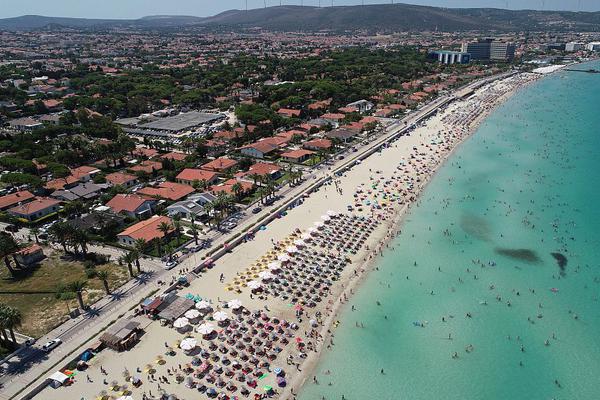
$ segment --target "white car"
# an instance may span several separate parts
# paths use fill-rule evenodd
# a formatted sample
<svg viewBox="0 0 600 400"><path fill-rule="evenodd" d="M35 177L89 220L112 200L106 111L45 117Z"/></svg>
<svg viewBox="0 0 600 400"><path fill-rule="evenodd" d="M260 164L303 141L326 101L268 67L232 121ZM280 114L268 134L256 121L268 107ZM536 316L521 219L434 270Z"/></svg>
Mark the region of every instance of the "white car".
<svg viewBox="0 0 600 400"><path fill-rule="evenodd" d="M60 345L62 342L61 340L57 338L58 339L54 339L46 343L42 346L42 350L46 351L44 352L49 352Z"/></svg>
<svg viewBox="0 0 600 400"><path fill-rule="evenodd" d="M169 270L175 267L178 263L176 260L171 260L173 261L168 261L165 265L164 269Z"/></svg>

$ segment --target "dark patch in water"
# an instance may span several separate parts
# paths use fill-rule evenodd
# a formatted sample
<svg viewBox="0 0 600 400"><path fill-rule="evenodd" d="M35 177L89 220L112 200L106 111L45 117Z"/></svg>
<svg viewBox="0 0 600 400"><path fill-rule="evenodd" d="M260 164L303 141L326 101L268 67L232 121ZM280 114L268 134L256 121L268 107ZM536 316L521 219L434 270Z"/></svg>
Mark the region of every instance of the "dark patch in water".
<svg viewBox="0 0 600 400"><path fill-rule="evenodd" d="M561 275L563 275L564 277L566 267L568 260L566 256L561 253L555 252L551 253L551 254L555 259L557 262Z"/></svg>
<svg viewBox="0 0 600 400"><path fill-rule="evenodd" d="M526 249L514 249L500 248L496 248L495 252L501 255L511 258L530 263L539 263L540 259L534 250Z"/></svg>
<svg viewBox="0 0 600 400"><path fill-rule="evenodd" d="M490 227L488 223L485 219L475 215L471 214L462 214L460 221L460 225L463 230L468 234L474 237L484 241L490 241L490 235L491 231Z"/></svg>

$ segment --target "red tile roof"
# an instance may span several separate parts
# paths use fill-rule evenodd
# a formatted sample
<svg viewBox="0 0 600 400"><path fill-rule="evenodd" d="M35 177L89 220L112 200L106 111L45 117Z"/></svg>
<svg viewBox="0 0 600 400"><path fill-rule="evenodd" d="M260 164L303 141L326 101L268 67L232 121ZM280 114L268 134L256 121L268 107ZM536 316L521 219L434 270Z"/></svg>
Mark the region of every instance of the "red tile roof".
<svg viewBox="0 0 600 400"><path fill-rule="evenodd" d="M220 157L201 166L200 168L211 171L221 172L234 167L238 164L236 160L224 157Z"/></svg>
<svg viewBox="0 0 600 400"><path fill-rule="evenodd" d="M332 141L328 139L327 139L317 138L319 139L314 139L303 143L303 147L307 148L320 149L327 149L331 147L332 145Z"/></svg>
<svg viewBox="0 0 600 400"><path fill-rule="evenodd" d="M0 209L5 209L13 206L23 202L29 201L35 197L33 194L28 191L20 191L0 197Z"/></svg>
<svg viewBox="0 0 600 400"><path fill-rule="evenodd" d="M163 182L157 187L146 187L141 189L136 193L142 194L153 197L158 197L170 200L177 201L185 197L195 191L192 187L188 185L170 182Z"/></svg>
<svg viewBox="0 0 600 400"><path fill-rule="evenodd" d="M100 172L98 168L89 166L81 166L70 170L71 171L71 175L77 179L78 180L91 174Z"/></svg>
<svg viewBox="0 0 600 400"><path fill-rule="evenodd" d="M298 117L300 116L301 110L290 109L284 108L280 108L277 112L278 114L283 115L289 117Z"/></svg>
<svg viewBox="0 0 600 400"><path fill-rule="evenodd" d="M321 116L321 118L329 120L333 120L337 121L341 120L345 118L345 115L340 113L326 113Z"/></svg>
<svg viewBox="0 0 600 400"><path fill-rule="evenodd" d="M154 239L158 239L163 237L164 233L158 229L159 225L163 222L171 225L171 231L173 230L172 221L169 217L156 215L148 219L140 222L129 227L117 235L120 236L127 236L135 240L139 239L143 239L147 241L150 241Z"/></svg>
<svg viewBox="0 0 600 400"><path fill-rule="evenodd" d="M55 190L64 189L65 186L68 185L75 183L79 181L80 180L73 176L68 176L64 178L57 178L49 181L43 186L47 189L51 190Z"/></svg>
<svg viewBox="0 0 600 400"><path fill-rule="evenodd" d="M106 203L106 206L110 207L114 212L118 213L124 211L133 212L141 206L146 202L152 200L147 197L142 196L135 194L116 194L111 200Z"/></svg>
<svg viewBox="0 0 600 400"><path fill-rule="evenodd" d="M203 181L211 182L217 178L217 174L214 172L201 169L186 168L177 175L175 179L188 182L199 181Z"/></svg>
<svg viewBox="0 0 600 400"><path fill-rule="evenodd" d="M269 163L263 163L259 162L252 165L247 172L246 175L257 174L262 176L267 175L269 175L273 173L281 170L282 168L275 164Z"/></svg>
<svg viewBox="0 0 600 400"><path fill-rule="evenodd" d="M160 156L160 158L164 159L168 159L178 161L182 161L186 159L187 158L187 154L178 152L169 152L171 153L167 153Z"/></svg>
<svg viewBox="0 0 600 400"><path fill-rule="evenodd" d="M121 172L116 172L106 175L106 180L110 183L114 185L123 185L127 183L138 179L135 175L133 175Z"/></svg>
<svg viewBox="0 0 600 400"><path fill-rule="evenodd" d="M54 199L42 197L35 197L32 201L9 209L9 212L22 215L30 215L48 208L61 203L60 201Z"/></svg>
<svg viewBox="0 0 600 400"><path fill-rule="evenodd" d="M135 172L142 171L140 172L145 172L149 174L153 173L153 171L160 171L162 168L162 163L156 161L146 160L133 167L132 167L128 169Z"/></svg>
<svg viewBox="0 0 600 400"><path fill-rule="evenodd" d="M303 149L297 149L299 150L294 150L287 152L281 154L282 157L293 159L299 159L308 155L316 154L312 151Z"/></svg>

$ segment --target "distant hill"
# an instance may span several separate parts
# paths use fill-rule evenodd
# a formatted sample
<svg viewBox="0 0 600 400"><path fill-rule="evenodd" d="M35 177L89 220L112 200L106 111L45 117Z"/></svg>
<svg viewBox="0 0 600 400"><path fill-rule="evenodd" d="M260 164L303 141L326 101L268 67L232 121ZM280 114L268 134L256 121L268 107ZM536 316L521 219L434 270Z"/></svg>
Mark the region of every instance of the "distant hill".
<svg viewBox="0 0 600 400"><path fill-rule="evenodd" d="M379 5L324 7L279 6L246 11L232 10L205 19L201 24L248 27L261 27L266 29L291 31L304 30L308 31L331 30L425 31L430 30L450 31L489 30L505 31L516 30L553 30L600 31L600 12L586 13L524 10L520 11L485 8L457 9L398 4L381 4Z"/></svg>
<svg viewBox="0 0 600 400"><path fill-rule="evenodd" d="M230 10L214 16L205 18L189 16L151 16L133 20L66 18L30 15L13 18L0 19L0 29L15 30L26 30L60 26L84 29L98 29L122 26L128 26L142 28L176 28L190 26L238 28L249 28L260 27L266 29L282 31L314 31L329 30L334 31L357 30L380 31L463 31L472 30L487 31L544 30L567 31L600 31L600 12L575 12L522 10L518 11L487 8L473 8L457 9L398 4L382 4L378 5L327 7L291 6L279 6L248 10Z"/></svg>
<svg viewBox="0 0 600 400"><path fill-rule="evenodd" d="M122 26L153 27L159 28L164 27L181 27L200 23L204 18L191 16L149 16L134 20L120 19L92 19L80 18L50 17L34 15L26 15L19 17L0 19L0 29L11 30L30 30L60 26L70 28L88 29L101 28L106 28Z"/></svg>

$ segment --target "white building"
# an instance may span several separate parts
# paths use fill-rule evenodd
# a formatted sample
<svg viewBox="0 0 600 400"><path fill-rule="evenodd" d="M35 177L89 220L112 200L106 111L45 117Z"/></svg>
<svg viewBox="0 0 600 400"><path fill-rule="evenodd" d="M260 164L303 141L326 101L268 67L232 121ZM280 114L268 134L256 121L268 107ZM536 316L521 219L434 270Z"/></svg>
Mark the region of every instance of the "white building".
<svg viewBox="0 0 600 400"><path fill-rule="evenodd" d="M600 42L591 42L587 44L586 49L590 51L600 51Z"/></svg>
<svg viewBox="0 0 600 400"><path fill-rule="evenodd" d="M574 42L569 42L565 44L565 51L572 52L579 51L585 49L585 45L584 43Z"/></svg>

